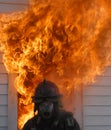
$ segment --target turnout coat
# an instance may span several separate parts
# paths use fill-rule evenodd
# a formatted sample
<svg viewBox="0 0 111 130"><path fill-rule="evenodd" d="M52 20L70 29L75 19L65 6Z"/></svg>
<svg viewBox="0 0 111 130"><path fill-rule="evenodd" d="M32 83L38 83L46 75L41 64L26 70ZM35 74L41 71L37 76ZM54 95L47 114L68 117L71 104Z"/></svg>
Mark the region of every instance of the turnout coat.
<svg viewBox="0 0 111 130"><path fill-rule="evenodd" d="M80 130L79 124L78 123L74 117L73 117L72 113L64 111L60 111L60 112L50 119L46 120L44 120L38 115L35 116L27 121L24 126L22 130Z"/></svg>

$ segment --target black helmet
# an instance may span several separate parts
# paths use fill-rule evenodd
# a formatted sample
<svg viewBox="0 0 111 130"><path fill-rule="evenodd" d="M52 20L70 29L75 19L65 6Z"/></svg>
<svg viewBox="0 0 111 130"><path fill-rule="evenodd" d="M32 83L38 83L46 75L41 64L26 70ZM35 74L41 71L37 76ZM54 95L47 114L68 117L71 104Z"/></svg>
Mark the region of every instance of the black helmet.
<svg viewBox="0 0 111 130"><path fill-rule="evenodd" d="M46 98L54 100L60 98L62 96L59 92L58 88L55 83L52 83L54 82L44 80L43 82L39 83L36 89L35 90L34 96L32 97L33 101L33 102L37 103L40 102L41 99L45 99Z"/></svg>

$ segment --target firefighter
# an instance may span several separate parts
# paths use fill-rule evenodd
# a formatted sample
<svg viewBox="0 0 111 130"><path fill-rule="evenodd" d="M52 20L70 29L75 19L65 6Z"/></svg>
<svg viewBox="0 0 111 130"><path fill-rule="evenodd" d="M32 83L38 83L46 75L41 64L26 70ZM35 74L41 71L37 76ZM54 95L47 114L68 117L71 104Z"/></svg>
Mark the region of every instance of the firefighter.
<svg viewBox="0 0 111 130"><path fill-rule="evenodd" d="M52 83L54 82L44 80L44 81L39 84L35 90L34 97L33 95L32 99L34 103L34 113L37 111L38 111L38 114L36 115L34 114L34 117L28 120L25 124L22 130L80 130L79 124L78 123L74 117L73 117L72 113L66 111L62 109L61 104L61 100L60 100L62 95L59 92L58 88L55 83Z"/></svg>

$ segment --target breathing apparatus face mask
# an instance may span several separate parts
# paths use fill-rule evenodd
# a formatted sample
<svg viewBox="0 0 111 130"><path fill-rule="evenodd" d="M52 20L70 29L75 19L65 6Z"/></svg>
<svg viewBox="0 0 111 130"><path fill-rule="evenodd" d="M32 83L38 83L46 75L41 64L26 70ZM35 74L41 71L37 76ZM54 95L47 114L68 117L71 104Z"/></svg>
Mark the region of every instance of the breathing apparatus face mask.
<svg viewBox="0 0 111 130"><path fill-rule="evenodd" d="M54 110L54 106L53 102L49 101L45 101L39 104L39 109L38 109L40 116L44 119L50 119L48 118L52 117Z"/></svg>

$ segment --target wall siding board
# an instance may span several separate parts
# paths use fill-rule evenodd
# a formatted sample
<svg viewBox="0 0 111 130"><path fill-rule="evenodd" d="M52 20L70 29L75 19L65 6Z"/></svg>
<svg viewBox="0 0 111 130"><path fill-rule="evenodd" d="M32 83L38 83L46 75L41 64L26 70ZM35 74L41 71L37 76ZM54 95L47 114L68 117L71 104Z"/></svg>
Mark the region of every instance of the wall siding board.
<svg viewBox="0 0 111 130"><path fill-rule="evenodd" d="M88 125L88 126L92 125L90 126L99 126L97 125L101 126L105 126L109 125L107 126L111 125L111 116L86 116L85 121L84 119L84 123Z"/></svg>
<svg viewBox="0 0 111 130"><path fill-rule="evenodd" d="M0 127L0 130L7 130L9 128L7 127Z"/></svg>
<svg viewBox="0 0 111 130"><path fill-rule="evenodd" d="M21 11L25 10L27 7L26 5L1 5L0 3L0 13L10 13L14 12Z"/></svg>
<svg viewBox="0 0 111 130"><path fill-rule="evenodd" d="M0 13L9 13L13 12L22 11L26 9L29 5L29 1L27 0L0 0Z"/></svg>
<svg viewBox="0 0 111 130"><path fill-rule="evenodd" d="M111 130L111 126L88 126L83 129L85 130Z"/></svg>
<svg viewBox="0 0 111 130"><path fill-rule="evenodd" d="M8 120L7 116L0 116L0 127L2 127L7 126L8 122Z"/></svg>
<svg viewBox="0 0 111 130"><path fill-rule="evenodd" d="M100 86L94 86L92 87L86 87L84 90L84 95L88 96L89 95L94 96L98 95L96 96L100 95L101 96L103 95L106 96L104 95L108 96L109 95L110 97L111 93L111 87L109 86L105 87L107 86L102 86L100 89Z"/></svg>
<svg viewBox="0 0 111 130"><path fill-rule="evenodd" d="M0 105L0 116L8 116L8 106L6 105Z"/></svg>
<svg viewBox="0 0 111 130"><path fill-rule="evenodd" d="M8 95L6 94L2 94L4 95L0 94L0 105L7 105L8 103Z"/></svg>
<svg viewBox="0 0 111 130"><path fill-rule="evenodd" d="M100 85L106 86L104 85L108 86L106 85L110 86L111 84L111 77L109 76L98 76L98 78L97 76L94 84L93 82L93 86L99 85L102 86Z"/></svg>
<svg viewBox="0 0 111 130"><path fill-rule="evenodd" d="M0 0L0 2L4 2L13 3L28 3L30 1L28 0Z"/></svg>
<svg viewBox="0 0 111 130"><path fill-rule="evenodd" d="M89 116L94 115L111 115L111 106L85 106L84 109L84 116L91 115Z"/></svg>
<svg viewBox="0 0 111 130"><path fill-rule="evenodd" d="M0 94L7 94L8 92L8 88L6 84L5 85L1 84L3 85L0 84Z"/></svg>
<svg viewBox="0 0 111 130"><path fill-rule="evenodd" d="M97 105L95 106L104 105L102 106L108 105L106 106L111 105L111 96L84 96L84 104L86 105L90 105L88 106L93 105Z"/></svg>

